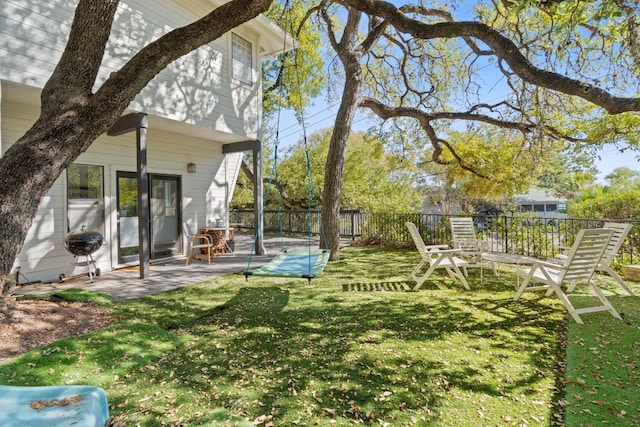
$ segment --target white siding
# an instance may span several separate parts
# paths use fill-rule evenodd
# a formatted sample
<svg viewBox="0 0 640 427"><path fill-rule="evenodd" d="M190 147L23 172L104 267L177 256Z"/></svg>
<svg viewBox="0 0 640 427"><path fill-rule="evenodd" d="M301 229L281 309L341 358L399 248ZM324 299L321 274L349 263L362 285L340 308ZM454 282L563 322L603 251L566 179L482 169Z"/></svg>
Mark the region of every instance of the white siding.
<svg viewBox="0 0 640 427"><path fill-rule="evenodd" d="M72 259L63 247L65 217L64 188L63 179L59 178L40 204L40 208L28 233L24 245L15 262L14 266L20 266L22 271L29 280L54 280L63 272ZM1 105L2 117L1 127L3 152L30 127L39 112L37 107L23 104L8 103L3 101Z"/></svg>
<svg viewBox="0 0 640 427"><path fill-rule="evenodd" d="M130 109L252 138L257 138L259 127L260 95L259 60L256 53L259 39L247 23L238 33L253 44L254 85L250 87L231 80L229 72L229 39L227 35L176 61L155 77L130 105ZM16 0L0 0L0 78L41 88L52 72L64 49L72 20L75 4L65 0L38 1ZM212 7L199 2L160 0L126 0L121 2L107 47L99 80L99 84L135 54L139 49L172 29L188 24L209 11Z"/></svg>
<svg viewBox="0 0 640 427"><path fill-rule="evenodd" d="M54 68L65 47L75 5L63 0L48 1L0 0L0 56L2 60L0 64L0 77L3 79L39 87L43 86Z"/></svg>

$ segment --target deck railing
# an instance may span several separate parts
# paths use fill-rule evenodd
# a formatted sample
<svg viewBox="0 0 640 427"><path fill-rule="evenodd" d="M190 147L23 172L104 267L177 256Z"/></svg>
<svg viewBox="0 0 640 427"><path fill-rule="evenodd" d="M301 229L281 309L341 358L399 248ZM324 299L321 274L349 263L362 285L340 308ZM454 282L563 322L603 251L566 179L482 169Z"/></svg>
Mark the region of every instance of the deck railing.
<svg viewBox="0 0 640 427"><path fill-rule="evenodd" d="M551 258L571 246L579 230L583 228L600 228L607 221L632 223L633 227L621 250L619 257L626 264L634 264L640 255L640 220L586 219L537 217L530 214L516 214L495 216L474 216L474 222L479 238L483 240L491 251L513 253L541 258ZM378 241L393 245L409 245L412 241L405 224L406 221L415 222L426 244L451 244L449 216L437 214L403 213L367 213L356 210L345 210L340 213L340 234L343 239ZM309 218L308 211L264 211L265 231L287 234L307 234L311 223L311 234L320 234L322 230L320 215L314 211ZM253 228L253 210L231 210L230 215L230 223L240 224L245 228Z"/></svg>

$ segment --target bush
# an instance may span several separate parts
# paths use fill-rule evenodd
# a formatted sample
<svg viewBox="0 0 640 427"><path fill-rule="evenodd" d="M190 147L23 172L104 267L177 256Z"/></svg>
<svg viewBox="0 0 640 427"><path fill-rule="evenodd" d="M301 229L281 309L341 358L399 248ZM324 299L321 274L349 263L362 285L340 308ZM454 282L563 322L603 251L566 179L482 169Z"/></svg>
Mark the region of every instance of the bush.
<svg viewBox="0 0 640 427"><path fill-rule="evenodd" d="M576 202L569 204L568 209L569 218L594 218L621 219L635 219L640 218L640 190L632 190L630 191L620 191L608 194L603 194L581 202Z"/></svg>

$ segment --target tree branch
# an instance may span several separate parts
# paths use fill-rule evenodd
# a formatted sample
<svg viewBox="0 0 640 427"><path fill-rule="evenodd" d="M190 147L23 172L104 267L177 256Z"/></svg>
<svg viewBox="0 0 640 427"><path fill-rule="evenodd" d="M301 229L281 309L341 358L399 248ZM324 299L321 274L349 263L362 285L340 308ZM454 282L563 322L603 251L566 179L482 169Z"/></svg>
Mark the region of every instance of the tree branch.
<svg viewBox="0 0 640 427"><path fill-rule="evenodd" d="M41 97L43 114L47 115L60 110L61 106L85 105L90 94L100 67L119 1L109 1L81 0L77 6L66 47L51 76L44 86ZM65 91L60 92L58 87L65 87ZM87 32L89 26L93 29Z"/></svg>
<svg viewBox="0 0 640 427"><path fill-rule="evenodd" d="M396 117L408 117L416 119L421 123L439 120L460 120L481 122L497 126L502 128L516 130L524 134L532 132L537 126L531 123L523 123L497 119L490 116L480 114L472 113L477 107L473 107L469 112L445 112L427 113L417 108L409 107L389 107L372 98L363 98L360 105L364 107L368 108L381 118L385 120Z"/></svg>
<svg viewBox="0 0 640 427"><path fill-rule="evenodd" d="M270 185L274 185L285 203L286 204L291 207L306 207L305 204L295 200L291 198L286 190L286 185L276 181L271 178L267 177L263 177L263 184ZM250 182L254 183L254 175L251 167L247 164L244 158L241 163L241 169Z"/></svg>
<svg viewBox="0 0 640 427"><path fill-rule="evenodd" d="M519 50L517 46L509 39L485 24L477 22L447 22L432 24L427 24L407 17L392 4L387 2L376 0L338 0L344 5L358 9L369 14L381 17L389 21L397 30L425 40L440 38L458 38L471 37L479 39L489 46L501 60L507 63L511 69L523 80L535 85L581 98L603 108L612 115L628 111L640 111L640 97L617 97L602 89L588 83L553 72L541 69L532 64Z"/></svg>

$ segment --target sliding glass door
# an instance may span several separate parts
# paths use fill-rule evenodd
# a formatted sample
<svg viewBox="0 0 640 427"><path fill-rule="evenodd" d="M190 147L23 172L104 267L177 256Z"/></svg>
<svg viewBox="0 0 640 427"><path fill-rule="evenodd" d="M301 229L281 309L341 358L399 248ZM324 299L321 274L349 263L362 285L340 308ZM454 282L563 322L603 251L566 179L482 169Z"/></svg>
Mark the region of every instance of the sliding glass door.
<svg viewBox="0 0 640 427"><path fill-rule="evenodd" d="M151 174L150 179L150 184L151 188L150 195L151 199L150 203L151 213L151 242L152 258L166 257L181 253L181 231L180 226L181 222L180 213L180 176L158 175Z"/></svg>
<svg viewBox="0 0 640 427"><path fill-rule="evenodd" d="M182 252L181 244L180 189L181 185L179 176L150 174L150 237L151 258L154 259L171 256ZM118 262L122 264L139 261L138 227L139 223L137 180L135 172L117 171L117 207L118 229Z"/></svg>

